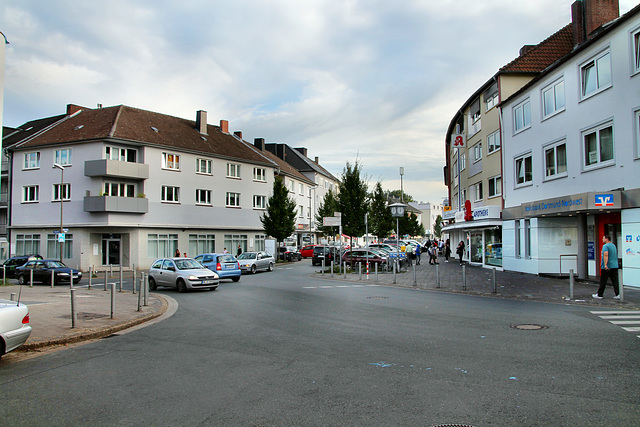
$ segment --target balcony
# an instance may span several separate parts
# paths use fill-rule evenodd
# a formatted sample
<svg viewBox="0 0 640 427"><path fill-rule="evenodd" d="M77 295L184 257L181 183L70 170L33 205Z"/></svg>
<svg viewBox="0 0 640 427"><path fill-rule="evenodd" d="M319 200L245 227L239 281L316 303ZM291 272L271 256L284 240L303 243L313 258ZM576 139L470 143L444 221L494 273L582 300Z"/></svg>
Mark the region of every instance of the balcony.
<svg viewBox="0 0 640 427"><path fill-rule="evenodd" d="M148 198L132 197L100 196L86 196L84 199L84 209L86 212L103 213L125 213L144 214L148 212Z"/></svg>
<svg viewBox="0 0 640 427"><path fill-rule="evenodd" d="M92 177L101 177L120 178L144 180L149 178L149 164L126 162L117 160L105 159L95 160L85 161L85 176Z"/></svg>

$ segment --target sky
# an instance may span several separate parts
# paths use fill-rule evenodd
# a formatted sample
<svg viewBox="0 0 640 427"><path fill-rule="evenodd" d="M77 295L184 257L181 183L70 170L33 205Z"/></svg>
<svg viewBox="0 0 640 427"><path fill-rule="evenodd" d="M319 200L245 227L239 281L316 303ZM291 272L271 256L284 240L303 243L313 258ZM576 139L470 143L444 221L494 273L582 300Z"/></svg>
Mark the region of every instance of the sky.
<svg viewBox="0 0 640 427"><path fill-rule="evenodd" d="M537 44L570 22L572 0L237 0L110 0L101 2L70 0L0 0L0 30L6 37L3 126L18 126L28 121L65 113L67 103L88 107L125 105L194 120L197 110L207 110L210 125L228 119L230 131L243 131L243 139L253 143L254 137L308 149L309 158L319 157L320 164L339 179L347 162L358 162L371 188L378 180L386 190L401 189L400 167L404 167L403 191L419 201L440 204L447 195L443 180L445 133L450 120L467 99L504 65L516 58L522 45ZM621 15L637 5L637 0L619 0Z"/></svg>

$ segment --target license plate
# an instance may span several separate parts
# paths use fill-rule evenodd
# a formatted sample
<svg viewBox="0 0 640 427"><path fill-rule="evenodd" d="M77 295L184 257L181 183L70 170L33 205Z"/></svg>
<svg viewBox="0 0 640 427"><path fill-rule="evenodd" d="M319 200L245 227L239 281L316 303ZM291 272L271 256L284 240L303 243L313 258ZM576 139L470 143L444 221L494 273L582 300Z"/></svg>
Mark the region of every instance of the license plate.
<svg viewBox="0 0 640 427"><path fill-rule="evenodd" d="M234 267L234 265L226 265L225 268L228 269L233 269Z"/></svg>
<svg viewBox="0 0 640 427"><path fill-rule="evenodd" d="M203 280L201 284L205 285L209 284L213 284L216 282L213 280Z"/></svg>

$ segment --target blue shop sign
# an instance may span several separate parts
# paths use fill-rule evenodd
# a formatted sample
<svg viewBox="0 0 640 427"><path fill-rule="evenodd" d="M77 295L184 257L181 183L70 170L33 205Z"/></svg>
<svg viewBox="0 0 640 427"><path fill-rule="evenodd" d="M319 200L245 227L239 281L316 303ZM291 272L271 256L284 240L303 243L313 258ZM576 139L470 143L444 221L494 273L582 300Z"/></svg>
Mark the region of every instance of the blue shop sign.
<svg viewBox="0 0 640 427"><path fill-rule="evenodd" d="M595 242L593 241L588 241L588 260L595 260L595 253L596 251L595 246Z"/></svg>

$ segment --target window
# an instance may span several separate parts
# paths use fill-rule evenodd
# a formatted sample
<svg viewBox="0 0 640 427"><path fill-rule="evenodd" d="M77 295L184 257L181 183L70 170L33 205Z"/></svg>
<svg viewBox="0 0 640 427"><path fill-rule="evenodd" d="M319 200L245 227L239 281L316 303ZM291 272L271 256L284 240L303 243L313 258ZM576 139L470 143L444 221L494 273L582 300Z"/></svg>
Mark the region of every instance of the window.
<svg viewBox="0 0 640 427"><path fill-rule="evenodd" d="M513 108L514 120L514 132L516 133L526 128L530 127L531 123L531 111L530 100L528 99Z"/></svg>
<svg viewBox="0 0 640 427"><path fill-rule="evenodd" d="M237 247L239 246L242 248L243 252L247 251L247 235L224 235L224 247L231 253L236 253Z"/></svg>
<svg viewBox="0 0 640 427"><path fill-rule="evenodd" d="M530 259L531 257L531 229L530 220L525 218L524 223L524 254L526 259Z"/></svg>
<svg viewBox="0 0 640 427"><path fill-rule="evenodd" d="M496 91L496 93L492 95L485 99L486 107L486 111L488 111L496 105L497 105L498 101L498 94Z"/></svg>
<svg viewBox="0 0 640 427"><path fill-rule="evenodd" d="M179 187L167 186L162 186L161 202L165 202L174 203L179 203L179 192L180 188Z"/></svg>
<svg viewBox="0 0 640 427"><path fill-rule="evenodd" d="M25 153L24 158L24 165L23 169L36 169L40 167L40 153L38 152L33 152L31 153Z"/></svg>
<svg viewBox="0 0 640 427"><path fill-rule="evenodd" d="M266 235L255 235L254 238L254 250L257 251L265 251L266 247L265 246Z"/></svg>
<svg viewBox="0 0 640 427"><path fill-rule="evenodd" d="M516 158L515 162L516 182L516 186L525 185L532 182L532 157L530 153L521 157Z"/></svg>
<svg viewBox="0 0 640 427"><path fill-rule="evenodd" d="M548 117L564 110L565 106L564 85L564 81L560 80L550 85L542 91L543 113L543 117Z"/></svg>
<svg viewBox="0 0 640 427"><path fill-rule="evenodd" d="M105 153L106 159L122 161L134 163L138 162L137 161L137 152L135 149L110 146L105 146Z"/></svg>
<svg viewBox="0 0 640 427"><path fill-rule="evenodd" d="M638 30L632 35L633 41L633 72L635 73L640 72L640 30Z"/></svg>
<svg viewBox="0 0 640 427"><path fill-rule="evenodd" d="M180 155L173 154L169 153L164 153L163 151L162 156L162 168L164 169L175 170L180 170Z"/></svg>
<svg viewBox="0 0 640 427"><path fill-rule="evenodd" d="M21 255L40 254L40 234L16 234L16 255Z"/></svg>
<svg viewBox="0 0 640 427"><path fill-rule="evenodd" d="M501 132L497 131L488 136L487 138L487 142L488 152L490 154L500 149L501 144L500 137L500 133Z"/></svg>
<svg viewBox="0 0 640 427"><path fill-rule="evenodd" d="M580 72L581 78L581 93L583 98L599 92L611 86L611 68L610 53L607 51L602 53L581 66Z"/></svg>
<svg viewBox="0 0 640 427"><path fill-rule="evenodd" d="M72 164L72 150L73 149L70 148L66 149L56 150L54 154L54 163L56 163L63 166L70 165Z"/></svg>
<svg viewBox="0 0 640 427"><path fill-rule="evenodd" d="M501 176L497 176L495 177L489 178L488 183L488 196L489 198L501 195Z"/></svg>
<svg viewBox="0 0 640 427"><path fill-rule="evenodd" d="M47 258L56 259L60 260L60 245L57 234L47 234ZM65 259L69 259L73 258L73 234L65 233L65 242L62 243L63 257Z"/></svg>
<svg viewBox="0 0 640 427"><path fill-rule="evenodd" d="M461 171L465 169L466 167L466 153L461 153L460 156L460 169Z"/></svg>
<svg viewBox="0 0 640 427"><path fill-rule="evenodd" d="M197 158L196 161L196 173L201 174L212 175L212 160L201 158Z"/></svg>
<svg viewBox="0 0 640 427"><path fill-rule="evenodd" d="M299 186L299 193L300 195L304 195L304 184L300 183Z"/></svg>
<svg viewBox="0 0 640 427"><path fill-rule="evenodd" d="M261 168L255 167L253 170L253 180L255 181L266 182L266 170L265 168Z"/></svg>
<svg viewBox="0 0 640 427"><path fill-rule="evenodd" d="M289 187L288 185L289 192L294 193L294 184L295 184L293 180L290 180L289 183Z"/></svg>
<svg viewBox="0 0 640 427"><path fill-rule="evenodd" d="M147 244L148 252L148 257L153 259L167 257L173 257L178 246L178 234L148 234L148 240Z"/></svg>
<svg viewBox="0 0 640 427"><path fill-rule="evenodd" d="M232 178L240 178L240 165L238 164L231 163L227 163L227 175L225 176Z"/></svg>
<svg viewBox="0 0 640 427"><path fill-rule="evenodd" d="M472 123L474 123L478 120L479 120L481 115L480 106L480 99L478 98L471 103L470 108L470 114Z"/></svg>
<svg viewBox="0 0 640 427"><path fill-rule="evenodd" d="M120 183L114 182L104 182L104 190L103 194L107 196L122 197L135 197L135 184Z"/></svg>
<svg viewBox="0 0 640 427"><path fill-rule="evenodd" d="M199 205L211 205L211 196L212 192L211 190L201 189L196 189L196 204Z"/></svg>
<svg viewBox="0 0 640 427"><path fill-rule="evenodd" d="M482 145L480 141L479 143L475 144L471 149L474 163L482 159Z"/></svg>
<svg viewBox="0 0 640 427"><path fill-rule="evenodd" d="M23 189L23 197L22 202L25 203L34 203L39 201L39 187L38 185L35 185L31 186L24 186Z"/></svg>
<svg viewBox="0 0 640 427"><path fill-rule="evenodd" d="M69 201L71 197L70 196L70 183L64 183L66 184L54 184L53 187L53 201L60 201L61 199L65 201Z"/></svg>
<svg viewBox="0 0 640 427"><path fill-rule="evenodd" d="M266 196L262 195L254 195L253 198L253 208L256 209L266 209Z"/></svg>
<svg viewBox="0 0 640 427"><path fill-rule="evenodd" d="M300 218L304 218L304 207L303 205L299 205L298 212L298 217Z"/></svg>
<svg viewBox="0 0 640 427"><path fill-rule="evenodd" d="M584 155L584 164L585 168L589 168L608 165L614 163L614 152L613 129L613 125L609 123L583 133Z"/></svg>
<svg viewBox="0 0 640 427"><path fill-rule="evenodd" d="M226 206L229 207L240 207L240 193L227 192L226 195Z"/></svg>
<svg viewBox="0 0 640 427"><path fill-rule="evenodd" d="M189 252L194 256L198 254L209 253L215 253L215 234L189 234Z"/></svg>
<svg viewBox="0 0 640 427"><path fill-rule="evenodd" d="M636 142L636 148L637 146L636 153L637 157L640 157L640 110L639 110L635 112L635 122Z"/></svg>
<svg viewBox="0 0 640 427"><path fill-rule="evenodd" d="M545 177L549 178L554 177L567 176L566 142L564 142L545 148L544 156L545 166Z"/></svg>
<svg viewBox="0 0 640 427"><path fill-rule="evenodd" d="M477 202L482 201L483 197L483 190L482 181L479 182L471 186L474 197L474 201Z"/></svg>
<svg viewBox="0 0 640 427"><path fill-rule="evenodd" d="M515 248L515 258L521 258L522 249L521 246L521 221L524 221L522 220L515 220L514 222L514 226Z"/></svg>
<svg viewBox="0 0 640 427"><path fill-rule="evenodd" d="M452 179L454 186L454 188L457 184L458 170L458 165L457 161L454 161L453 165L452 172L453 179Z"/></svg>

